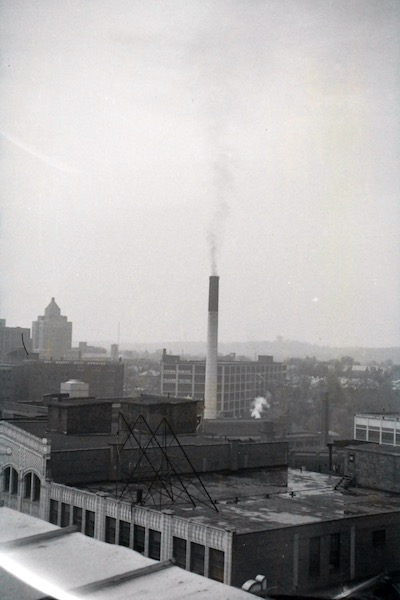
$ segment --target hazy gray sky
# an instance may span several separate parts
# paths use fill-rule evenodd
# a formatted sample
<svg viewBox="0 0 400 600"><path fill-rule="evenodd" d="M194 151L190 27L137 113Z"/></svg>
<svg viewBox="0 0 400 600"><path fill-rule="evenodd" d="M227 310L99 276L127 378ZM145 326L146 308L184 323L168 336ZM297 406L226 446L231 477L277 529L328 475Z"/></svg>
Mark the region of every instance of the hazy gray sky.
<svg viewBox="0 0 400 600"><path fill-rule="evenodd" d="M333 345L400 345L399 155L400 3L396 0L190 0L182 1L88 0L3 0L0 5L1 69L0 116L1 164L1 315L9 325L30 326L53 296L73 324L73 340L117 339L119 321L122 341L202 340L206 337L208 278L212 269L211 245L215 244L217 268L220 278L220 337L221 341L288 338Z"/></svg>

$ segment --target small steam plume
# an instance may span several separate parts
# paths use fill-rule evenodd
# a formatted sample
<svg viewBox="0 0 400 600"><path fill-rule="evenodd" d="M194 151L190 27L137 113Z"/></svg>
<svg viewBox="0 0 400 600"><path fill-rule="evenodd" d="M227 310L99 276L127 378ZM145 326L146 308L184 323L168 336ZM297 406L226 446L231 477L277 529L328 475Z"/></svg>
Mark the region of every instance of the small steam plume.
<svg viewBox="0 0 400 600"><path fill-rule="evenodd" d="M265 409L269 409L271 405L270 404L269 399L268 401L266 397L259 396L254 399L254 400L251 405L251 417L258 419L260 419L261 415L264 410Z"/></svg>

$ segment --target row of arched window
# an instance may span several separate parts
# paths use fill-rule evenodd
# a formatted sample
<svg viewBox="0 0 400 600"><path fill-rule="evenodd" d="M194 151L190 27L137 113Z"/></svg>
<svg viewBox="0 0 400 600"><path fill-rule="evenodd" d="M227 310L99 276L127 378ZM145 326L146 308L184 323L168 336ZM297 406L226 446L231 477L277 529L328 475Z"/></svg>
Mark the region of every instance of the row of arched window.
<svg viewBox="0 0 400 600"><path fill-rule="evenodd" d="M23 498L31 501L38 502L40 499L40 490L41 484L40 479L34 472L29 472L25 474L23 481ZM9 465L3 471L3 491L13 496L17 496L19 492L19 479L17 470Z"/></svg>

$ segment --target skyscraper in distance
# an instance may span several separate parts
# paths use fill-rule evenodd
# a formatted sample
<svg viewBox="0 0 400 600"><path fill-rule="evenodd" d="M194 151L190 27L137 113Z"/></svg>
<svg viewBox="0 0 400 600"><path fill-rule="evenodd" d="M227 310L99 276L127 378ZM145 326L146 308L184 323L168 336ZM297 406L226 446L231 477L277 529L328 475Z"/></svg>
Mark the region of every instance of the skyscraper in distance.
<svg viewBox="0 0 400 600"><path fill-rule="evenodd" d="M45 309L45 314L32 323L32 340L33 350L39 353L40 358L60 360L66 357L67 351L71 349L72 339L72 324L66 316L61 315L61 311L53 296L51 301Z"/></svg>

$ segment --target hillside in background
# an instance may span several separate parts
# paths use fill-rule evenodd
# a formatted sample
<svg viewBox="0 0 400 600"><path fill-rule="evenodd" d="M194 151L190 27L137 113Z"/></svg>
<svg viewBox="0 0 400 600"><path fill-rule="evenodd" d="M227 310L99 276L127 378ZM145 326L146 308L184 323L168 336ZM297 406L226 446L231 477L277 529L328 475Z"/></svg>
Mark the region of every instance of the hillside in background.
<svg viewBox="0 0 400 600"><path fill-rule="evenodd" d="M337 347L321 346L303 342L279 338L274 341L225 342L219 342L219 354L235 353L237 357L245 356L253 360L257 355L266 354L273 355L276 361L285 361L291 358L300 358L313 357L321 361L339 359L344 356L350 356L357 362L365 364L375 361L379 363L391 361L395 364L400 364L400 347L378 348L344 347ZM168 353L200 357L205 357L206 347L206 342L164 342L154 343L132 343L120 342L120 350L131 350L141 353L146 351L150 353L158 352L161 354L162 348L166 349ZM98 341L94 344L110 347L111 341Z"/></svg>

